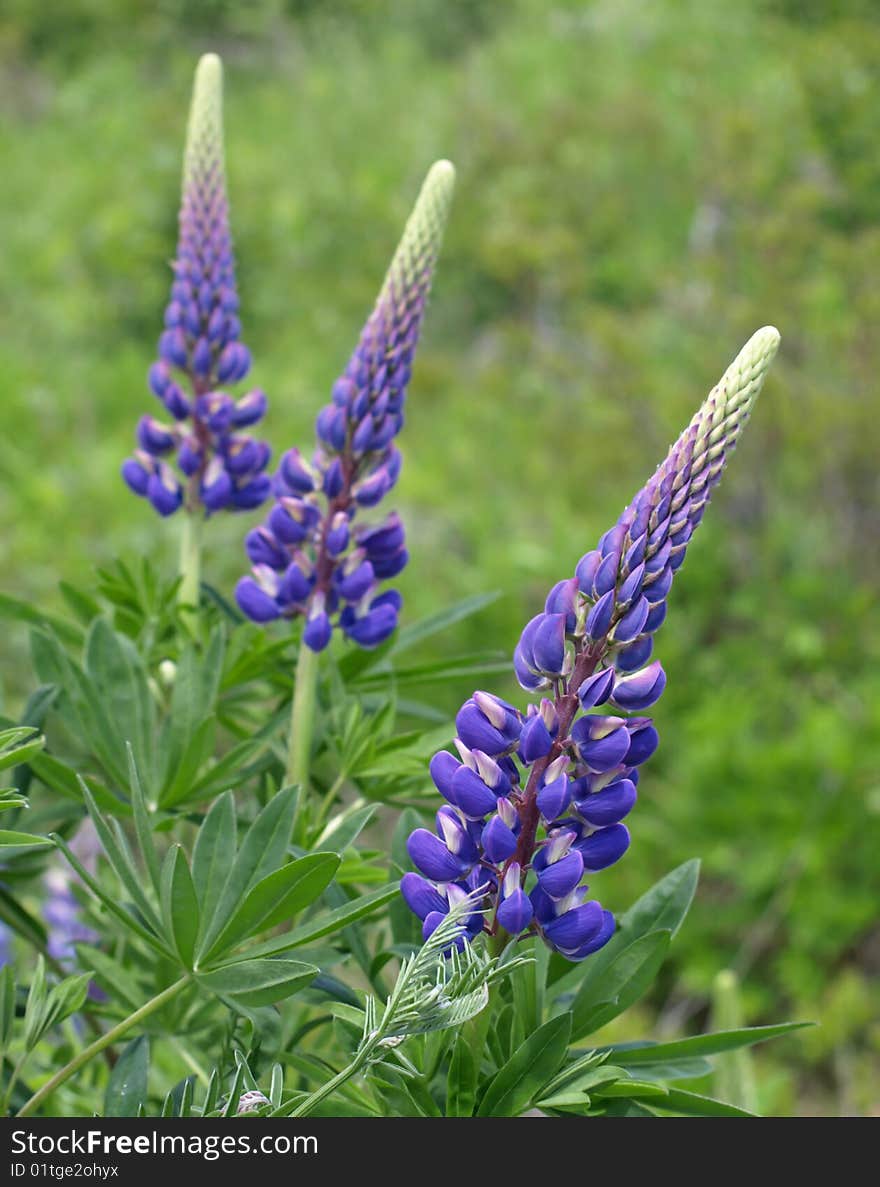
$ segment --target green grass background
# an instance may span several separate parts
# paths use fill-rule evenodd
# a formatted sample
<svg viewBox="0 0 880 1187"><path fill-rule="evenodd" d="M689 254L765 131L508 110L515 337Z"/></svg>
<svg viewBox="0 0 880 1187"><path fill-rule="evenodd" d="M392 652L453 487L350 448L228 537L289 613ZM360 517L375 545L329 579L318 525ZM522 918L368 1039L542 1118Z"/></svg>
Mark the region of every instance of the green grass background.
<svg viewBox="0 0 880 1187"><path fill-rule="evenodd" d="M397 504L407 520L413 561L401 581L411 619L475 591L500 590L498 602L441 646L512 648L522 623L619 513L750 332L768 321L780 326L784 344L748 431L672 593L670 617L657 642L670 684L656 715L664 743L643 782L629 858L596 882L607 905L620 908L669 866L695 854L705 859L701 892L660 991L637 1024L675 1031L704 1021L713 973L725 965L741 973L749 1022L815 1017L822 1027L758 1056L762 1106L773 1112L877 1112L880 1035L876 1007L880 830L880 633L878 629L880 376L880 9L870 0L744 0L732 5L703 0L253 0L6 2L0 12L0 375L2 379L0 546L3 590L53 604L59 578L88 584L95 565L115 555L149 554L172 566L177 524L162 524L116 477L139 414L156 409L144 383L167 293L186 106L195 56L214 49L226 58L228 163L247 341L272 407L264 429L278 450L311 439L313 417L357 337L422 176L434 158L448 155L460 171L455 206L411 391ZM206 575L227 589L243 569L240 538L253 516L212 524ZM4 629L0 657L8 706L24 692L25 632ZM450 709L469 689L446 692Z"/></svg>

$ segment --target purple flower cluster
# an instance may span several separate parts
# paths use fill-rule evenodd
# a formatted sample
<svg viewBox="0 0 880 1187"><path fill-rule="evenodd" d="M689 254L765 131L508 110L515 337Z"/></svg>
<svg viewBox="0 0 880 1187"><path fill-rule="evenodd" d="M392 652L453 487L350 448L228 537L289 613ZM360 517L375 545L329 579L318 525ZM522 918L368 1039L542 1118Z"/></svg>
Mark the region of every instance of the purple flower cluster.
<svg viewBox="0 0 880 1187"><path fill-rule="evenodd" d="M395 590L378 591L381 583L397 575L408 561L403 524L395 512L377 524L354 524L358 512L377 506L397 482L402 460L394 441L403 426L404 403L418 337L452 194L455 172L448 162L440 161L429 172L373 310L341 378L334 385L331 402L321 410L316 420L317 448L308 461L296 448L284 453L275 476L275 503L265 522L246 536L245 548L254 569L237 584L236 597L241 610L255 622L304 616L303 642L316 653L328 645L335 625L350 640L367 649L381 644L396 628L401 599Z"/></svg>
<svg viewBox="0 0 880 1187"><path fill-rule="evenodd" d="M263 418L267 404L265 394L257 388L236 399L224 389L243 380L250 369L250 351L242 344L224 169L222 122L222 68L219 58L211 54L203 56L197 68L187 139L177 255L173 265L174 278L158 348L159 357L149 371L149 386L171 421L144 415L137 427L137 452L122 465L122 476L133 492L147 499L161 516L168 516L183 505L190 513L208 514L224 509L249 510L260 506L271 493L271 481L265 473L271 454L268 446L245 431Z"/></svg>
<svg viewBox="0 0 880 1187"><path fill-rule="evenodd" d="M573 576L552 587L543 612L527 623L514 654L514 670L524 690L548 693L522 713L498 697L479 691L461 707L456 719L458 757L444 750L429 764L433 783L447 802L437 811L435 832L420 827L409 837L408 852L420 874L407 873L400 884L403 896L429 936L459 896L484 887L483 907L468 920L460 943L486 929L492 935L537 932L550 947L575 962L604 946L614 932L614 917L588 896L582 878L613 865L628 849L631 835L623 821L636 802L640 767L655 751L660 740L650 718L643 715L660 697L667 681L659 661L650 662L653 636L666 615L666 599L689 542L743 428L779 343L778 331L768 326L751 338L669 452L663 463L594 550L582 557Z"/></svg>

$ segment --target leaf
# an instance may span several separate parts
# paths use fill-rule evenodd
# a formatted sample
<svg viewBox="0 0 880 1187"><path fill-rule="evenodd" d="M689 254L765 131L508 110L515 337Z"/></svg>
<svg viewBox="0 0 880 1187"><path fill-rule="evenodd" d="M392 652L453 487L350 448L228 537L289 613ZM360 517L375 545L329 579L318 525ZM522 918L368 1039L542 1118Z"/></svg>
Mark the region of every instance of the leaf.
<svg viewBox="0 0 880 1187"><path fill-rule="evenodd" d="M494 651L489 653L474 655L469 654L402 668L389 666L366 672L350 681L349 688L361 692L380 691L390 683L397 689L413 686L426 686L448 681L466 681L493 674L510 673L510 658L503 653Z"/></svg>
<svg viewBox="0 0 880 1187"><path fill-rule="evenodd" d="M126 1045L113 1068L108 1081L105 1093L104 1117L136 1117L140 1105L146 1103L149 1059L149 1038L145 1035L141 1035Z"/></svg>
<svg viewBox="0 0 880 1187"><path fill-rule="evenodd" d="M422 642L452 625L474 615L496 601L500 596L499 591L470 596L417 622L401 628L394 640L390 654L397 655Z"/></svg>
<svg viewBox="0 0 880 1187"><path fill-rule="evenodd" d="M329 821L326 827L314 843L316 847L328 849L341 854L352 845L362 831L370 822L378 809L378 805L370 804L363 807L341 813Z"/></svg>
<svg viewBox="0 0 880 1187"><path fill-rule="evenodd" d="M625 1078L597 1087L593 1090L593 1095L597 1098L653 1099L667 1097L670 1090L664 1086L650 1081Z"/></svg>
<svg viewBox="0 0 880 1187"><path fill-rule="evenodd" d="M89 873L63 839L58 834L52 834L52 838L80 879L109 912L121 922L125 928L138 936L151 947L164 955L171 955L164 943L155 932L148 930L139 920L116 901Z"/></svg>
<svg viewBox="0 0 880 1187"><path fill-rule="evenodd" d="M40 610L30 602L0 592L0 617L16 620L53 631L62 640L69 645L78 646L83 640L83 631L78 626L59 616Z"/></svg>
<svg viewBox="0 0 880 1187"><path fill-rule="evenodd" d="M77 944L76 949L79 962L92 970L102 988L109 994L121 999L132 1011L139 1009L143 1006L146 995L133 978L130 971L112 957L98 948L87 944Z"/></svg>
<svg viewBox="0 0 880 1187"><path fill-rule="evenodd" d="M693 899L699 878L700 864L699 859L691 859L673 870L647 891L619 920L619 933L626 943L651 931L669 929L673 939L685 918Z"/></svg>
<svg viewBox="0 0 880 1187"><path fill-rule="evenodd" d="M41 954L37 960L35 971L32 977L25 1008L24 1023L24 1040L25 1050L30 1051L38 1041L43 1031L42 1022L44 1016L47 993L45 960Z"/></svg>
<svg viewBox="0 0 880 1187"><path fill-rule="evenodd" d="M86 784L101 807L116 811L124 811L125 806L123 802L111 796L105 787L92 777L79 778L75 770L49 753L41 752L31 758L29 765L35 776L50 790L82 804L82 783Z"/></svg>
<svg viewBox="0 0 880 1187"><path fill-rule="evenodd" d="M30 758L44 748L45 740L33 726L24 726L0 731L0 771L22 764L27 763Z"/></svg>
<svg viewBox="0 0 880 1187"><path fill-rule="evenodd" d="M52 841L46 837L22 832L6 830L0 830L0 848L13 848L17 850L38 848L52 845Z"/></svg>
<svg viewBox="0 0 880 1187"><path fill-rule="evenodd" d="M226 1117L235 1115L242 1092L245 1073L245 1067L240 1062L237 1066L227 1099L220 1115Z"/></svg>
<svg viewBox="0 0 880 1187"><path fill-rule="evenodd" d="M571 1032L571 1018L567 1015L561 1015L550 1020L534 1032L499 1071L486 1089L477 1112L477 1116L518 1116L537 1096L554 1075L565 1056Z"/></svg>
<svg viewBox="0 0 880 1187"><path fill-rule="evenodd" d="M156 710L143 661L132 641L116 632L105 618L97 618L87 633L84 665L86 676L91 680L96 693L107 707L117 743L131 743L138 769L151 797L154 793L156 752L154 744Z"/></svg>
<svg viewBox="0 0 880 1187"><path fill-rule="evenodd" d="M250 890L211 945L200 953L199 958L202 963L207 963L243 940L275 926L315 900L329 884L339 864L338 854L315 853L291 862L265 877Z"/></svg>
<svg viewBox="0 0 880 1187"><path fill-rule="evenodd" d="M163 727L160 748L162 763L160 781L160 799L173 801L183 758L197 729L211 716L218 693L224 655L223 632L217 627L212 633L207 648L202 652L192 643L185 647L177 664L169 713Z"/></svg>
<svg viewBox="0 0 880 1187"><path fill-rule="evenodd" d="M414 947L421 942L421 929L419 921L399 894L391 903L388 914L394 943ZM411 808L406 808L401 812L392 834L391 853L393 865L397 867L397 871L404 871L412 867L405 844L409 835L423 823L417 812ZM399 874L392 868L389 872L395 890L399 891Z"/></svg>
<svg viewBox="0 0 880 1187"><path fill-rule="evenodd" d="M478 1054L472 1050L463 1033L460 1033L456 1040L451 1059L447 1079L446 1115L450 1117L472 1117L475 1102L478 1076Z"/></svg>
<svg viewBox="0 0 880 1187"><path fill-rule="evenodd" d="M0 1062L8 1045L15 1021L16 1012L14 971L12 964L5 964L0 970Z"/></svg>
<svg viewBox="0 0 880 1187"><path fill-rule="evenodd" d="M304 924L253 948L247 949L247 954L264 956L289 950L309 943L326 935L331 934L372 913L399 894L398 886L393 885L384 887L365 895L361 896L334 910L318 916Z"/></svg>
<svg viewBox="0 0 880 1187"><path fill-rule="evenodd" d="M182 847L176 843L167 852L163 863L161 879L161 901L163 921L172 944L185 968L191 969L199 927L199 910L197 896L188 864Z"/></svg>
<svg viewBox="0 0 880 1187"><path fill-rule="evenodd" d="M648 1043L636 1045L613 1045L599 1049L610 1053L615 1062L623 1066L643 1064L664 1063L721 1053L739 1048L751 1046L812 1025L810 1022L789 1022L780 1024L737 1029L707 1034L665 1043Z"/></svg>
<svg viewBox="0 0 880 1187"><path fill-rule="evenodd" d="M38 950L44 948L48 939L46 929L43 923L23 907L16 897L0 884L0 921L23 937Z"/></svg>
<svg viewBox="0 0 880 1187"><path fill-rule="evenodd" d="M81 1009L87 998L90 977L88 972L67 977L51 989L46 1000L42 1026L42 1034Z"/></svg>
<svg viewBox="0 0 880 1187"><path fill-rule="evenodd" d="M139 848L146 864L154 890L158 894L160 890L160 867L158 857L153 840L150 819L132 747L128 746L127 751L132 811Z"/></svg>
<svg viewBox="0 0 880 1187"><path fill-rule="evenodd" d="M226 792L216 800L202 822L197 835L193 851L192 875L203 919L210 920L235 859L236 847L236 829L234 799L231 792Z"/></svg>
<svg viewBox="0 0 880 1187"><path fill-rule="evenodd" d="M572 1037L576 1040L598 1029L638 1000L650 985L665 958L672 934L667 930L647 933L621 951L600 977L586 980L571 1005Z"/></svg>
<svg viewBox="0 0 880 1187"><path fill-rule="evenodd" d="M670 1088L665 1098L651 1101L651 1107L679 1114L708 1117L755 1117L756 1114L711 1098L677 1088Z"/></svg>
<svg viewBox="0 0 880 1187"><path fill-rule="evenodd" d="M117 821L112 822L118 827L115 832L99 810L88 788L82 783L81 788L84 799L102 847L111 866L147 924L156 932L160 931L159 919L153 906L143 890L143 878L134 864L124 835Z"/></svg>
<svg viewBox="0 0 880 1187"><path fill-rule="evenodd" d="M216 736L216 719L212 715L201 722L186 741L185 747L175 768L159 794L159 804L166 808L174 806L191 798L207 798L204 791L196 797L193 789L197 782L197 776L214 751ZM217 772L218 762L212 769L213 774Z"/></svg>
<svg viewBox="0 0 880 1187"><path fill-rule="evenodd" d="M244 1005L253 1006L270 1005L294 994L311 982L319 971L316 967L297 961L285 959L254 959L234 963L206 973L197 974L197 982L219 996L232 998Z"/></svg>
<svg viewBox="0 0 880 1187"><path fill-rule="evenodd" d="M187 794L176 801L205 799L216 795L241 781L242 772L249 763L268 748L281 723L286 720L288 714L286 710L269 719L266 724L250 737L236 744L191 785Z"/></svg>
<svg viewBox="0 0 880 1187"><path fill-rule="evenodd" d="M205 909L205 927L200 945L200 952L204 953L212 944L254 882L281 863L289 845L298 794L295 788L287 788L278 792L265 806L248 829L237 855L228 872L212 914Z"/></svg>

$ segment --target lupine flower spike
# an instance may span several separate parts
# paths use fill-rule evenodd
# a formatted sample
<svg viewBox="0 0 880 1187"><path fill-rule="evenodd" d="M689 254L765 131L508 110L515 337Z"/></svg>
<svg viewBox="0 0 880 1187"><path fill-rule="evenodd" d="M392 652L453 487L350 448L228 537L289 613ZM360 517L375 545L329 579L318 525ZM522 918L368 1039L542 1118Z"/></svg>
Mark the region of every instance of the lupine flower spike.
<svg viewBox="0 0 880 1187"><path fill-rule="evenodd" d="M778 346L779 332L767 326L750 339L646 484L599 543L579 561L574 575L551 588L543 611L526 625L512 659L520 686L543 699L523 713L491 694L476 691L456 715L458 758L445 751L433 756L431 778L446 802L436 814L436 832L419 828L408 838L409 855L420 873L405 874L400 891L429 936L459 896L483 887L485 916L474 913L460 942L486 929L503 944L506 938L536 931L551 948L576 962L608 942L615 928L613 915L588 895L583 876L612 866L629 848L630 834L623 820L635 804L640 766L656 751L659 736L646 712L660 697L667 681L661 664L651 660L653 637L665 618L667 597L689 543L749 415Z"/></svg>
<svg viewBox="0 0 880 1187"><path fill-rule="evenodd" d="M164 417L143 416L137 427L137 451L123 463L122 474L129 487L165 518L183 507L195 523L222 509L249 510L260 506L271 493L271 481L264 472L270 459L269 447L246 432L266 414L266 396L256 388L236 399L226 389L242 381L250 369L250 353L242 342L225 177L222 114L222 64L215 54L203 55L196 70L185 152L177 254L172 266L174 274L156 361L149 370L149 388L163 406Z"/></svg>
<svg viewBox="0 0 880 1187"><path fill-rule="evenodd" d="M354 524L359 511L376 507L395 484L401 469L401 455L393 442L403 426L405 397L422 320L453 192L454 170L449 162L439 161L429 171L375 305L344 372L333 387L332 400L316 417L317 449L309 460L294 448L282 456L275 480L275 503L265 523L247 535L246 548L254 575L240 579L236 591L237 603L248 617L260 623L281 617L304 619L303 642L315 653L327 647L335 626L360 647L376 647L396 629L401 600L392 588L380 593L380 583L397 575L407 562L403 523L394 511L378 524Z"/></svg>

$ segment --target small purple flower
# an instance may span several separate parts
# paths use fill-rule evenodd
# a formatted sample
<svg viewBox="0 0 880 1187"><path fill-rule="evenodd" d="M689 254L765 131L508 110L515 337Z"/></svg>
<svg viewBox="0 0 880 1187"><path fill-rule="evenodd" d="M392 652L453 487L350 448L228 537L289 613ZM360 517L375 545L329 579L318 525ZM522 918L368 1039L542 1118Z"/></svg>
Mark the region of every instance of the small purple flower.
<svg viewBox="0 0 880 1187"><path fill-rule="evenodd" d="M250 368L250 354L241 341L233 252L229 226L223 151L222 108L222 66L215 54L202 56L196 71L186 146L178 241L170 298L158 347L159 358L149 370L148 385L174 423L144 416L137 426L138 453L124 462L121 474L132 492L148 499L160 516L169 516L182 506L189 514L203 516L223 510L248 510L259 506L270 494L270 482L263 473L271 457L266 444L237 436L235 430L258 423L266 413L267 401L261 389L254 389L235 401L221 387L241 381ZM169 463L158 467L144 462L144 455L176 460L183 481Z"/></svg>
<svg viewBox="0 0 880 1187"><path fill-rule="evenodd" d="M439 811L437 836L421 828L410 837L410 856L442 897L444 882L466 879L468 888L485 887L481 926L491 934L537 932L550 947L572 961L583 960L607 943L615 931L614 916L588 899L582 876L611 867L629 850L630 832L622 822L636 804L639 769L656 751L660 738L650 718L639 715L659 700L667 679L659 661L650 662L653 635L663 621L673 577L756 397L779 340L775 330L765 328L752 338L710 395L658 470L596 547L581 558L574 576L554 585L542 611L526 624L513 655L514 672L527 693L548 692L525 712L482 690L467 700L455 718L461 763L444 751L431 761L431 778L448 803ZM417 875L405 875L404 897L418 916L429 908L430 930L445 915Z"/></svg>
<svg viewBox="0 0 880 1187"><path fill-rule="evenodd" d="M361 648L378 648L397 628L401 600L395 590L379 591L380 585L400 573L408 561L403 524L395 512L376 524L354 523L361 510L376 507L397 482L402 460L393 440L403 427L405 398L422 321L452 195L454 171L449 163L441 160L430 170L371 314L342 376L333 387L331 401L316 418L317 447L309 461L295 448L282 455L273 483L276 502L262 530L273 536L282 556L298 549L306 555L315 575L313 585L305 600L278 601L278 616L307 618L302 641L315 651L327 646L335 629ZM239 584L239 607L252 618L251 586ZM319 628L315 626L314 606L320 599Z"/></svg>

